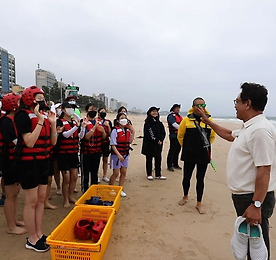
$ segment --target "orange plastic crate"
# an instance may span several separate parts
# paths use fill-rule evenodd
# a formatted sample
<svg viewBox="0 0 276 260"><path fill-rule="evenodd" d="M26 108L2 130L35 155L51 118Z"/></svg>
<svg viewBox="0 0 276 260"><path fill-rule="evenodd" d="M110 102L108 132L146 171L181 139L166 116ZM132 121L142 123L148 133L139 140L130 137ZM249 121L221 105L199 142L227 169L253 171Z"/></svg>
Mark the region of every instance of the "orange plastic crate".
<svg viewBox="0 0 276 260"><path fill-rule="evenodd" d="M116 215L119 210L120 205L121 197L122 186L104 185L91 185L87 191L81 196L75 204L77 206L90 206L92 205L85 204L85 201L90 199L92 195L93 196L101 197L101 200L106 201L113 201L113 205L111 206L102 206L94 205L92 206L99 207L110 208L114 208L116 212Z"/></svg>
<svg viewBox="0 0 276 260"><path fill-rule="evenodd" d="M115 217L115 211L113 208L109 208L90 206L76 206L67 216L47 238L47 242L50 246L51 255L51 259L54 260L72 259L81 260L100 260L103 256L111 236L112 231L112 227ZM83 218L88 218L95 222L101 220L108 221L99 240L97 243L93 243L92 240L80 240L75 238L74 233L74 226L76 222Z"/></svg>

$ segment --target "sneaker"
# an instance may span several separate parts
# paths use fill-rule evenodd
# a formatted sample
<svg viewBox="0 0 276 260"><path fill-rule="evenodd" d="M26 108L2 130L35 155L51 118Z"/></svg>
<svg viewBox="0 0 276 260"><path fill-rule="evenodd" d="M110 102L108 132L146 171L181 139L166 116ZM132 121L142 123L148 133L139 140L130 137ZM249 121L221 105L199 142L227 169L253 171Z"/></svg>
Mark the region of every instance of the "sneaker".
<svg viewBox="0 0 276 260"><path fill-rule="evenodd" d="M162 176L155 177L155 179L164 180L166 180L166 177L161 175Z"/></svg>
<svg viewBox="0 0 276 260"><path fill-rule="evenodd" d="M250 226L250 228L249 245L250 255L251 259L254 260L268 259L268 251L263 238L262 231L260 224L256 224L258 225Z"/></svg>
<svg viewBox="0 0 276 260"><path fill-rule="evenodd" d="M249 230L249 226L246 222L244 217L240 216L236 219L234 227L234 232L233 236L231 240L232 250L235 257L239 260L244 260L246 257L248 250Z"/></svg>
<svg viewBox="0 0 276 260"><path fill-rule="evenodd" d="M36 243L35 245L31 244L28 239L27 237L27 241L25 246L27 249L31 249L37 252L44 252L48 251L50 247L46 243L41 240L43 239L39 239Z"/></svg>
<svg viewBox="0 0 276 260"><path fill-rule="evenodd" d="M41 240L45 243L46 243L47 237L47 236L43 234L40 239Z"/></svg>
<svg viewBox="0 0 276 260"><path fill-rule="evenodd" d="M123 191L121 191L121 197L126 197L128 195Z"/></svg>
<svg viewBox="0 0 276 260"><path fill-rule="evenodd" d="M105 176L101 179L105 182L108 183L109 182L109 178Z"/></svg>
<svg viewBox="0 0 276 260"><path fill-rule="evenodd" d="M181 170L182 169L178 164L177 166L173 166L174 169L178 169Z"/></svg>
<svg viewBox="0 0 276 260"><path fill-rule="evenodd" d="M148 181L149 180L153 180L154 179L152 175L148 175L150 176L147 176Z"/></svg>
<svg viewBox="0 0 276 260"><path fill-rule="evenodd" d="M99 177L98 179L98 183L102 182L101 181Z"/></svg>
<svg viewBox="0 0 276 260"><path fill-rule="evenodd" d="M173 172L174 172L174 168L172 167L168 167L167 170Z"/></svg>

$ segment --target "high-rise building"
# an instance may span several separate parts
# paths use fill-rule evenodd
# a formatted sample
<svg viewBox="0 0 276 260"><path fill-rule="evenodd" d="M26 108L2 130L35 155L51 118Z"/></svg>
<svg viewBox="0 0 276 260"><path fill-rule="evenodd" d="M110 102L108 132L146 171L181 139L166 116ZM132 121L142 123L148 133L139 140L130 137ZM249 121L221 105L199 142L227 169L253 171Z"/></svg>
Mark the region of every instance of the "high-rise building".
<svg viewBox="0 0 276 260"><path fill-rule="evenodd" d="M36 85L36 86L42 88L42 86L53 87L54 84L58 82L57 81L55 74L46 70L43 70L39 68L35 71Z"/></svg>
<svg viewBox="0 0 276 260"><path fill-rule="evenodd" d="M111 98L110 101L110 108L112 111L116 111L118 108L118 102L115 98Z"/></svg>
<svg viewBox="0 0 276 260"><path fill-rule="evenodd" d="M102 93L98 95L98 99L103 102L106 108L108 108L108 97L106 97L104 93Z"/></svg>
<svg viewBox="0 0 276 260"><path fill-rule="evenodd" d="M8 52L8 51L0 47L0 90L4 92L9 92L12 87L16 84L15 64L15 59L13 55L9 53Z"/></svg>

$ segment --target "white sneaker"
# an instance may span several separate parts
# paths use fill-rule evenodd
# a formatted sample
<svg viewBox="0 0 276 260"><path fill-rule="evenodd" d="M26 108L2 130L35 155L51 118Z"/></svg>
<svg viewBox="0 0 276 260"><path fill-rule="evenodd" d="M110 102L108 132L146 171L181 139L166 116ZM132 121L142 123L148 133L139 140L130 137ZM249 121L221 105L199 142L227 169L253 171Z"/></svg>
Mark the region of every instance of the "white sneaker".
<svg viewBox="0 0 276 260"><path fill-rule="evenodd" d="M263 238L262 231L260 224L252 226L250 226L250 230L249 243L250 256L252 260L264 260L268 259L268 251Z"/></svg>
<svg viewBox="0 0 276 260"><path fill-rule="evenodd" d="M121 191L121 197L126 197L128 195L123 191Z"/></svg>
<svg viewBox="0 0 276 260"><path fill-rule="evenodd" d="M105 182L108 183L109 182L109 178L105 176L101 179Z"/></svg>
<svg viewBox="0 0 276 260"><path fill-rule="evenodd" d="M153 180L154 179L152 175L148 175L150 176L147 176L148 181L149 180Z"/></svg>
<svg viewBox="0 0 276 260"><path fill-rule="evenodd" d="M166 177L161 175L162 176L156 177L155 178L155 179L164 180L166 180Z"/></svg>
<svg viewBox="0 0 276 260"><path fill-rule="evenodd" d="M246 222L244 217L240 216L236 219L234 227L234 233L231 241L232 249L234 255L236 259L240 260L244 260L246 257L248 250L249 229L249 225Z"/></svg>
<svg viewBox="0 0 276 260"><path fill-rule="evenodd" d="M102 182L101 181L99 177L98 179L98 183Z"/></svg>

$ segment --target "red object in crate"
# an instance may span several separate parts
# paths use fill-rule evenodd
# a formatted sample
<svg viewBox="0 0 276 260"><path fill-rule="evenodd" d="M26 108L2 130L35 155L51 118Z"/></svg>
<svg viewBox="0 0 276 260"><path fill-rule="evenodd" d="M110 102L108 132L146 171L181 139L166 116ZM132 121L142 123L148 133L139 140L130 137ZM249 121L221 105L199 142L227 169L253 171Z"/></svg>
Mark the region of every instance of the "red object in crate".
<svg viewBox="0 0 276 260"><path fill-rule="evenodd" d="M91 238L91 233L92 227L94 223L94 222L89 219L80 219L80 220L76 222L74 229L74 234L76 238L83 240L87 240Z"/></svg>
<svg viewBox="0 0 276 260"><path fill-rule="evenodd" d="M104 229L107 222L103 220L101 220L97 222L92 226L91 235L91 237L93 241L93 242L97 243L100 238L101 235Z"/></svg>

